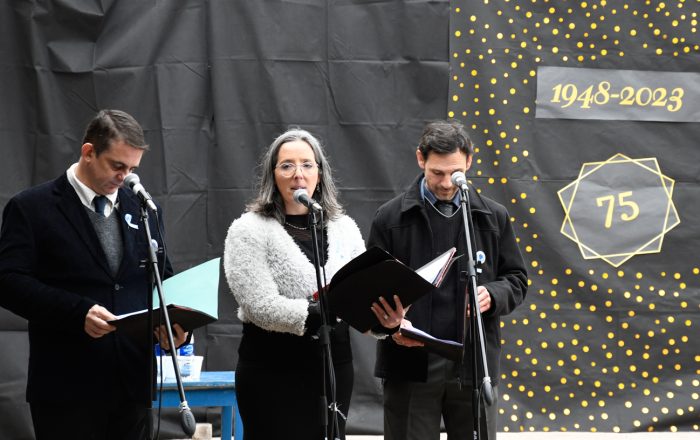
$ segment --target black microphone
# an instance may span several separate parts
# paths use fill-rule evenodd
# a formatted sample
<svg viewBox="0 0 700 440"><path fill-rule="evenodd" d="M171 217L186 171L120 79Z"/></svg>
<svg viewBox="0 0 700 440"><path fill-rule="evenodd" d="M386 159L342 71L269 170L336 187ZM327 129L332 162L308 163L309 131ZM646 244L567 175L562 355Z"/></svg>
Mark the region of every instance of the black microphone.
<svg viewBox="0 0 700 440"><path fill-rule="evenodd" d="M456 186L465 191L468 191L468 187L467 180L464 173L460 171L456 171L452 173L451 178L451 182Z"/></svg>
<svg viewBox="0 0 700 440"><path fill-rule="evenodd" d="M304 205L310 209L315 210L313 211L321 212L322 208L313 198L309 197L305 189L301 188L294 191L293 197L296 202Z"/></svg>
<svg viewBox="0 0 700 440"><path fill-rule="evenodd" d="M124 183L128 188L132 190L134 194L138 196L144 204L153 211L157 211L157 208L152 198L140 182L140 178L137 174L131 173L124 178Z"/></svg>
<svg viewBox="0 0 700 440"><path fill-rule="evenodd" d="M181 426L184 432L188 437L192 437L195 432L196 428L196 421L188 405L187 401L182 401L180 405Z"/></svg>

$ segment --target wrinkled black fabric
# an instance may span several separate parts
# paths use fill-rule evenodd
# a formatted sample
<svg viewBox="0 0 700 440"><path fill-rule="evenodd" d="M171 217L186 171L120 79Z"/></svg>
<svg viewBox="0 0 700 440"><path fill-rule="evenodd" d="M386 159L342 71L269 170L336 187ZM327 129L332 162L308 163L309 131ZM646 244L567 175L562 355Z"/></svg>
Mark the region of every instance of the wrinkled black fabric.
<svg viewBox="0 0 700 440"><path fill-rule="evenodd" d="M408 183L415 171L414 147L425 121L444 117L448 93L448 1L404 2L389 1L355 2L316 0L291 1L273 0L195 0L184 2L151 2L139 0L63 0L59 2L29 1L0 1L0 142L1 208L18 191L55 177L77 159L85 126L100 107L129 111L143 126L150 149L144 156L138 171L144 186L165 209L167 249L177 272L221 255L225 233L232 219L239 216L253 192L255 167L264 148L288 126L301 126L318 136L326 146L345 207L366 234L375 208ZM0 431L10 439L31 438L31 420L24 399L28 344L23 321L0 313L0 343L14 347L0 364ZM205 370L234 370L242 328L234 313L237 307L224 282L220 282L219 321L196 331L197 352L205 355ZM354 348L364 359L356 363L357 393L348 431L381 432L377 403L377 389L371 374L374 352L374 340L352 333ZM183 436L176 415L164 419L160 431L175 438ZM192 408L198 421L205 419L205 409Z"/></svg>

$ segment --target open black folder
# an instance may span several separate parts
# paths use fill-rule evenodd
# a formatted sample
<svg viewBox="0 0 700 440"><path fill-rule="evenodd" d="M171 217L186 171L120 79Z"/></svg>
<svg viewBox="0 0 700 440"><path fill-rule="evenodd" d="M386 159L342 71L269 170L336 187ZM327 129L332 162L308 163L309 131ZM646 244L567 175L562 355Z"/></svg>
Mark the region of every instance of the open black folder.
<svg viewBox="0 0 700 440"><path fill-rule="evenodd" d="M402 328L400 332L402 336L425 343L424 348L429 351L456 362L460 361L462 353L462 344L451 340L445 340L436 338L429 334L417 328Z"/></svg>
<svg viewBox="0 0 700 440"><path fill-rule="evenodd" d="M335 314L360 332L364 332L380 324L371 309L371 303L378 302L380 296L384 297L390 305L395 306L392 295L398 295L404 308L409 305L441 283L450 265L456 260L454 247L415 271L401 262L385 251L377 247L372 247L343 266L333 277L327 289L328 305Z"/></svg>
<svg viewBox="0 0 700 440"><path fill-rule="evenodd" d="M167 307L171 324L179 324L185 332L190 332L195 329L204 326L217 320L217 318L199 310L170 303ZM133 337L140 338L145 334L145 327L147 323L148 310L141 310L129 314L119 315L117 320L109 321L109 323L117 327L118 331L128 334ZM156 308L152 312L154 326L165 323L160 317L160 308Z"/></svg>
<svg viewBox="0 0 700 440"><path fill-rule="evenodd" d="M178 323L184 330L188 332L217 320L218 312L218 289L220 258L216 258L191 268L165 280L162 285L171 323ZM117 327L117 331L141 338L146 332L148 310L140 310L135 312L119 315L109 323ZM159 295L154 290L153 297L154 308L153 313L153 326L160 325Z"/></svg>

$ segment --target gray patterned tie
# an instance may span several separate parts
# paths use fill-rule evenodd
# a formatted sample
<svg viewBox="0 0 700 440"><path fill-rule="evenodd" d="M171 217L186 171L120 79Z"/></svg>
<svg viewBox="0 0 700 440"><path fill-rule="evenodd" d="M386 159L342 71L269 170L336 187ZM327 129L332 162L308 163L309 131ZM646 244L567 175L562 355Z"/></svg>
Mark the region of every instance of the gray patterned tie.
<svg viewBox="0 0 700 440"><path fill-rule="evenodd" d="M452 202L440 201L440 200L435 203L436 208L445 216L451 216L454 212L455 205Z"/></svg>

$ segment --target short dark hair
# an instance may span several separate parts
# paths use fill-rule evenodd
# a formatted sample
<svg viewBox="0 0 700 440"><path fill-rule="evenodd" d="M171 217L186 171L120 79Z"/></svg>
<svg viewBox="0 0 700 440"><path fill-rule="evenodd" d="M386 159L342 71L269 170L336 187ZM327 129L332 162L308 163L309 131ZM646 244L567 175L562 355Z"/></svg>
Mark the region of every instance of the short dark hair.
<svg viewBox="0 0 700 440"><path fill-rule="evenodd" d="M437 154L448 154L453 153L459 150L463 152L469 157L473 154L473 146L472 142L461 123L455 120L447 121L442 120L430 122L426 125L423 131L418 148L425 159L427 159L430 152L434 152Z"/></svg>
<svg viewBox="0 0 700 440"><path fill-rule="evenodd" d="M125 112L118 110L103 109L93 118L87 128L83 139L83 143L92 143L97 157L103 152L108 149L113 141L118 140L122 141L130 146L148 151L148 146L145 142L144 133L142 128L139 124L132 116Z"/></svg>

